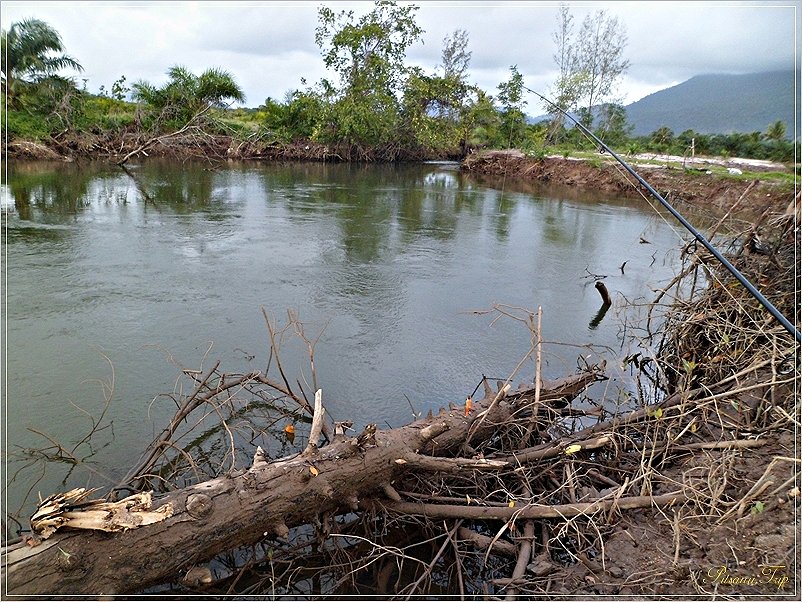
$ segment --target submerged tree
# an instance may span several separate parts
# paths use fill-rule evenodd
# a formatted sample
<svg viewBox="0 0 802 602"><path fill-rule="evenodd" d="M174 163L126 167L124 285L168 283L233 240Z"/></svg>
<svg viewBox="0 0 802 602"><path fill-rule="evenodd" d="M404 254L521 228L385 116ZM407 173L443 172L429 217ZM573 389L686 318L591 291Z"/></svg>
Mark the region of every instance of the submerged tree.
<svg viewBox="0 0 802 602"><path fill-rule="evenodd" d="M1 38L3 59L2 72L2 84L9 105L14 105L21 89L30 87L34 89L48 81L52 84L54 79L61 84L72 83L58 76L58 72L64 69L72 69L83 72L83 67L73 58L64 54L51 54L64 52L63 42L58 32L45 22L38 19L27 19L12 24L8 31L2 30Z"/></svg>

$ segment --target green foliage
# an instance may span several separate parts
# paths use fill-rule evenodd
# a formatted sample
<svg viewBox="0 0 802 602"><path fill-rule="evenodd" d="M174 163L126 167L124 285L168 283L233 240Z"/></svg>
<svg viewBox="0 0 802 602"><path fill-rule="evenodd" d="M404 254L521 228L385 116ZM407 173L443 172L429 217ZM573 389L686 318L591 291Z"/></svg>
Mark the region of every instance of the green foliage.
<svg viewBox="0 0 802 602"><path fill-rule="evenodd" d="M30 113L26 111L8 108L4 113L6 117L5 130L10 140L16 138L37 141L45 139L50 135L52 128L46 117L39 113Z"/></svg>
<svg viewBox="0 0 802 602"><path fill-rule="evenodd" d="M629 140L626 144L626 155L633 156L638 154L641 152L641 148L637 141Z"/></svg>
<svg viewBox="0 0 802 602"><path fill-rule="evenodd" d="M119 132L136 123L136 105L122 100L101 96L93 96L85 95L82 101L82 116L80 123L76 124L81 130L94 131Z"/></svg>
<svg viewBox="0 0 802 602"><path fill-rule="evenodd" d="M494 146L499 138L499 132L501 125L501 117L493 102L493 98L480 88L474 88L473 92L475 96L467 107L463 121L463 127L466 134L466 141L470 146L477 147Z"/></svg>
<svg viewBox="0 0 802 602"><path fill-rule="evenodd" d="M41 85L57 76L59 71L69 68L79 71L83 70L82 66L72 57L62 54L51 54L64 52L63 44L59 33L45 22L37 19L27 19L12 24L8 31L3 30L0 37L4 62L3 67L3 90L6 95L8 104L12 107L16 106L18 97L27 93L36 93Z"/></svg>
<svg viewBox="0 0 802 602"><path fill-rule="evenodd" d="M457 29L450 35L445 37L443 41L442 60L443 73L445 78L453 78L457 81L464 82L465 75L469 66L472 54L468 49L469 36L466 30Z"/></svg>
<svg viewBox="0 0 802 602"><path fill-rule="evenodd" d="M352 93L360 91L369 92L376 90L392 90L396 89L405 70L404 60L406 51L422 34L422 29L415 23L414 16L417 6L399 7L394 0L376 0L372 11L355 22L353 11L341 11L338 15L327 7L321 7L318 12L319 20L315 38L316 42L321 49L326 67L334 70L340 75L343 91Z"/></svg>
<svg viewBox="0 0 802 602"><path fill-rule="evenodd" d="M402 105L402 135L406 141L413 145L431 149L453 149L466 139L466 133L462 121L469 109L465 103L468 87L456 74L442 76L434 75L427 76L419 69L413 69L405 84Z"/></svg>
<svg viewBox="0 0 802 602"><path fill-rule="evenodd" d="M266 99L265 103L259 107L260 125L273 139L284 142L315 138L319 132L324 115L324 99L318 94L311 90L304 91L297 90L287 93L284 104L278 102L271 98Z"/></svg>
<svg viewBox="0 0 802 602"><path fill-rule="evenodd" d="M517 147L522 144L526 136L526 117L524 111L526 102L523 98L523 77L514 64L510 69L510 79L498 86L499 91L498 100L501 105L501 124L499 133L502 144L506 143L508 147Z"/></svg>
<svg viewBox="0 0 802 602"><path fill-rule="evenodd" d="M124 101L126 96L131 89L125 85L126 77L123 75L112 84L111 91L107 94L105 86L101 85L99 91L99 96L108 96L116 100Z"/></svg>
<svg viewBox="0 0 802 602"><path fill-rule="evenodd" d="M124 74L96 96L77 89L73 80L58 76L62 68L82 69L75 60L64 54L60 36L44 22L33 19L16 23L2 33L3 50L7 60L3 83L6 95L6 131L10 137L43 140L65 133L65 129L99 135L116 135L135 128L172 132L190 124L202 124L209 132L246 136L259 130L264 138L285 142L312 141L361 147L394 147L414 153L453 156L471 147L516 148L539 158L552 151L567 156L592 148L580 131L554 112L552 122L529 125L526 120L523 75L512 65L508 80L499 84L496 98L466 80L471 57L467 32L458 29L444 38L440 64L431 71L406 65L406 51L421 38L422 31L415 21L416 5L399 6L395 0L375 0L368 11L358 18L353 12L320 7L315 37L325 65L336 73L336 79L288 92L282 102L268 97L259 108L226 110L229 102L246 100L229 72L209 68L198 76L179 65L168 70L169 81L160 88L140 80L129 87ZM562 5L555 39L559 74L553 94L559 106L577 113L585 123L598 122L595 132L605 143L634 155L642 150L682 155L738 156L792 162L800 144L787 139L786 120L773 121L762 133L701 134L689 129L677 135L666 124L645 137L633 138L624 106L602 100L611 96L613 85L629 64L621 55L627 39L623 26L600 10L587 17L575 37L569 9ZM126 102L129 92L136 103Z"/></svg>
<svg viewBox="0 0 802 602"><path fill-rule="evenodd" d="M168 71L169 81L159 89L146 81L138 81L132 85L132 97L146 106L151 126L157 129L176 129L207 116L211 109L227 107L226 101L235 101L244 102L245 96L231 74L221 69L209 68L197 77L183 66L173 66Z"/></svg>
<svg viewBox="0 0 802 602"><path fill-rule="evenodd" d="M785 124L782 120L778 120L769 125L765 134L765 138L772 141L779 142L785 140L786 136L786 128Z"/></svg>
<svg viewBox="0 0 802 602"><path fill-rule="evenodd" d="M795 145L792 141L786 140L769 139L759 132L720 134L701 134L692 130L686 130L675 136L668 126L663 126L652 132L649 136L635 139L635 143L642 144L645 150L690 157L692 148L694 155L702 155L728 157L741 157L776 161L788 163L794 160Z"/></svg>
<svg viewBox="0 0 802 602"><path fill-rule="evenodd" d="M605 10L598 10L586 16L577 35L573 32L573 18L567 5L562 4L558 13L557 27L552 37L556 46L554 58L558 68L558 75L554 87L555 102L563 110L577 112L584 126L591 128L594 117L594 107L603 104L613 96L617 83L629 66L629 62L623 55L627 42L626 27L614 16L608 16ZM553 118L549 139L557 140L562 132L563 117L561 112L551 110Z"/></svg>
<svg viewBox="0 0 802 602"><path fill-rule="evenodd" d="M653 148L659 151L664 152L669 150L674 140L674 134L671 129L665 126L663 126L652 133L650 137L651 148Z"/></svg>
<svg viewBox="0 0 802 602"><path fill-rule="evenodd" d="M629 138L633 128L627 121L626 110L621 104L609 103L602 106L600 112L600 123L598 128L594 133L607 144L613 147L623 145Z"/></svg>
<svg viewBox="0 0 802 602"><path fill-rule="evenodd" d="M407 48L420 38L422 30L415 22L414 15L419 7L413 5L402 7L392 0L376 0L372 10L357 20L353 11L335 12L324 6L318 10L319 21L315 39L323 54L324 64L339 75L340 83L338 88L324 80L321 85L323 96L331 98L318 137L324 141L342 141L350 144L373 145L393 141L400 122L400 97L403 82L409 72L404 62Z"/></svg>

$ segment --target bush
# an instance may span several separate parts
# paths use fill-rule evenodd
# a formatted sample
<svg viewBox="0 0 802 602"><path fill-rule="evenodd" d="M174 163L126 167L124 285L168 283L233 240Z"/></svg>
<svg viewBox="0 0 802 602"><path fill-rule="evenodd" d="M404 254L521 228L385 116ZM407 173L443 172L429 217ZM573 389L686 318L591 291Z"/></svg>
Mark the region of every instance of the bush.
<svg viewBox="0 0 802 602"><path fill-rule="evenodd" d="M40 114L31 114L25 111L6 109L6 122L8 138L13 139L17 138L36 141L42 140L49 137L52 131L52 127L45 116Z"/></svg>

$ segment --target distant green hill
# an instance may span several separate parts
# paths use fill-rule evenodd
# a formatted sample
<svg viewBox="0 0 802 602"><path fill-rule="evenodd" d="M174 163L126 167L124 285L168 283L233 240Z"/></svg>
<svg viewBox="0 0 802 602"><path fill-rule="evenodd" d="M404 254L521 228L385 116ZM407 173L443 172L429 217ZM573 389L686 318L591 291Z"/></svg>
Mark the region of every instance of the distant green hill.
<svg viewBox="0 0 802 602"><path fill-rule="evenodd" d="M792 139L794 132L795 94L794 71L777 71L740 75L727 75L717 74L696 76L678 85L659 91L625 107L628 122L634 126L634 135L646 135L666 125L676 134L689 129L706 134L726 134L736 132L765 132L769 124L781 119L785 123L788 137Z"/></svg>

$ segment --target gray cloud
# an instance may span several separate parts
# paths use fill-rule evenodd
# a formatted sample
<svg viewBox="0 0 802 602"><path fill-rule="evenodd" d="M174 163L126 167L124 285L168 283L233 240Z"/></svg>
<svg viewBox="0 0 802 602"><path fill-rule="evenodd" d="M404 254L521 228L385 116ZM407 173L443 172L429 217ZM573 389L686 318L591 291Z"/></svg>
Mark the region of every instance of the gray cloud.
<svg viewBox="0 0 802 602"><path fill-rule="evenodd" d="M282 98L287 90L301 87L302 76L311 84L326 75L314 38L319 2L176 3L24 2L9 0L0 5L3 27L28 16L46 20L62 34L68 52L83 64L89 90L96 91L101 84L108 88L120 75L161 84L170 65L182 64L197 72L208 67L222 67L232 72L248 96L248 106L257 106L267 97ZM741 73L795 67L795 2L771 2L730 3L670 2L592 2L572 7L577 29L585 15L599 8L619 17L628 32L627 55L632 64L619 93L628 102L701 73ZM556 23L557 7L552 2L420 2L416 20L425 30L422 43L408 50L408 61L431 72L439 62L443 38L458 28L468 30L472 55L470 79L493 94L498 84L509 77L509 65L517 65L529 87L546 92L554 78L552 31ZM333 10L353 9L358 13L371 9L371 2L329 2Z"/></svg>

